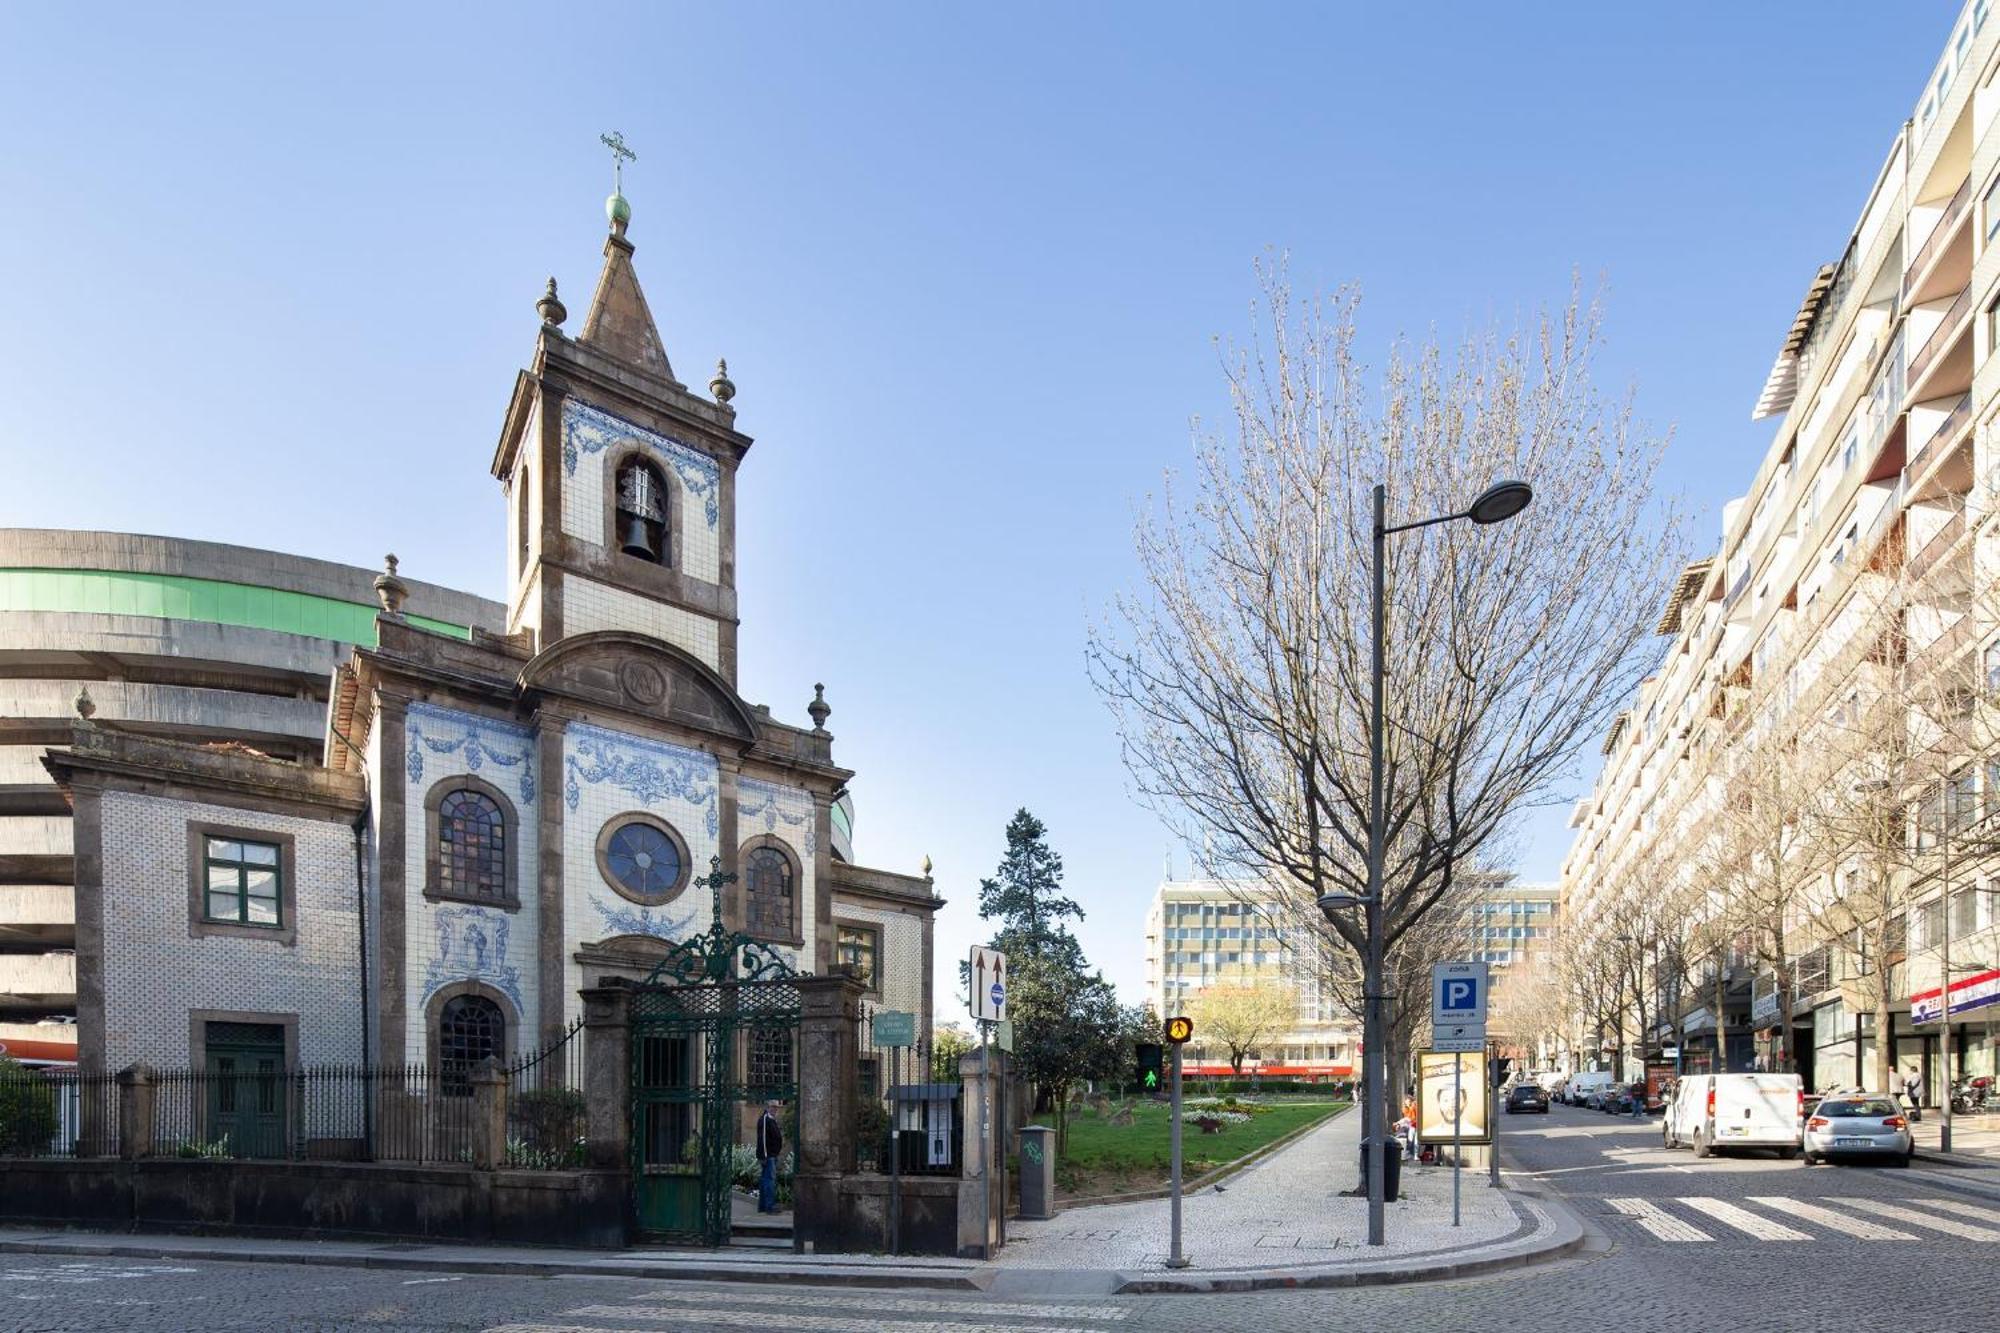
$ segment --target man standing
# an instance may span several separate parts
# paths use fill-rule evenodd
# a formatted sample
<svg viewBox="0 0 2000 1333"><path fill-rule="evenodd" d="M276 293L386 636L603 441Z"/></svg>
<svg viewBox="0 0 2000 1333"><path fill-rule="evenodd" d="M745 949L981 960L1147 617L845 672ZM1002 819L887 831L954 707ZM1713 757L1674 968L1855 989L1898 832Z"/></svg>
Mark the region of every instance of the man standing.
<svg viewBox="0 0 2000 1333"><path fill-rule="evenodd" d="M767 1102L756 1126L756 1150L760 1168L758 1212L776 1213L776 1172L778 1160L783 1151L784 1141L778 1115L782 1104L775 1099Z"/></svg>
<svg viewBox="0 0 2000 1333"><path fill-rule="evenodd" d="M1921 1120L1921 1104L1920 1100L1921 1078L1917 1067L1912 1066L1904 1081L1904 1090L1910 1105L1909 1119L1914 1123Z"/></svg>

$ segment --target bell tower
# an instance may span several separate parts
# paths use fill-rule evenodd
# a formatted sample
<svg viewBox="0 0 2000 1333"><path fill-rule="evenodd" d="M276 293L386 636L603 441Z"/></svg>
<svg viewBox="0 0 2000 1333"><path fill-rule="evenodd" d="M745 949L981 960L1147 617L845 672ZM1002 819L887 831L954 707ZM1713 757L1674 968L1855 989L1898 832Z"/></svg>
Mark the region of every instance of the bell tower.
<svg viewBox="0 0 2000 1333"><path fill-rule="evenodd" d="M518 375L491 470L507 495L509 519L509 631L532 630L538 652L574 635L610 630L641 633L684 649L735 685L738 621L733 558L736 472L753 441L735 429L734 387L721 360L703 398L676 378L633 265L634 244L626 237L633 211L622 192L622 165L634 157L618 135L606 135L615 167L603 266L581 327L573 338L563 330L569 315L551 278L536 308L542 319L530 367Z"/></svg>

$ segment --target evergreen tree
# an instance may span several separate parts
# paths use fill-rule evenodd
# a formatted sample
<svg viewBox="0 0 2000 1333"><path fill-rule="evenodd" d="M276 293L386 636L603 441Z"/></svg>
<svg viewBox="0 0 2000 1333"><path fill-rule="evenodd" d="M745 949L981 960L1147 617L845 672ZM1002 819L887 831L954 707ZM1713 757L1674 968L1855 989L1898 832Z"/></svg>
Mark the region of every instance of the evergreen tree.
<svg viewBox="0 0 2000 1333"><path fill-rule="evenodd" d="M1007 850L994 877L980 881L979 914L983 920L998 921L992 944L1014 960L1043 959L1080 972L1084 965L1081 950L1066 922L1083 919L1082 908L1062 892L1063 865L1060 855L1048 845L1046 825L1023 807L1011 819L1006 830Z"/></svg>

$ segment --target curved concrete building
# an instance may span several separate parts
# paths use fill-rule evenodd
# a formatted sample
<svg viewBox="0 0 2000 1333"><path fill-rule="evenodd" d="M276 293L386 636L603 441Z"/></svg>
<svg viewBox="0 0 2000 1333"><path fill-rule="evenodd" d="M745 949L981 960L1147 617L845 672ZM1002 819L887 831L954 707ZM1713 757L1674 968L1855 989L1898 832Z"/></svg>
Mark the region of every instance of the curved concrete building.
<svg viewBox="0 0 2000 1333"><path fill-rule="evenodd" d="M70 810L40 760L49 747L67 744L78 691L87 688L98 722L121 731L186 740L237 742L279 759L312 765L325 762L327 696L331 674L351 644L376 644L375 570L225 544L109 532L0 528L0 1022L73 1014L76 1001ZM408 579L410 619L428 628L470 638L472 629L504 627L507 610L496 601Z"/></svg>

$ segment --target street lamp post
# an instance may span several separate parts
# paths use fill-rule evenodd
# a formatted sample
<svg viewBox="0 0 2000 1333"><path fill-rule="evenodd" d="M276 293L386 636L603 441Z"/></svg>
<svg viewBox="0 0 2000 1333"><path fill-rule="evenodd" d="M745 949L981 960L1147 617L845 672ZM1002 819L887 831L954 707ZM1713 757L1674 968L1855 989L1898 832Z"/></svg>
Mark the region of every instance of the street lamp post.
<svg viewBox="0 0 2000 1333"><path fill-rule="evenodd" d="M1392 534L1464 519L1486 526L1514 517L1529 505L1533 494L1527 483L1511 479L1487 487L1465 511L1391 526L1387 522L1386 485L1374 486L1371 558L1371 687L1369 744L1369 815L1367 837L1366 893L1359 899L1340 893L1323 895L1317 902L1327 916L1360 904L1364 911L1364 1133L1367 1137L1368 1244L1385 1244L1386 1065L1385 1061L1386 1003L1391 997L1384 987L1384 906L1383 883L1386 835L1384 777L1384 701L1386 644L1385 541Z"/></svg>

